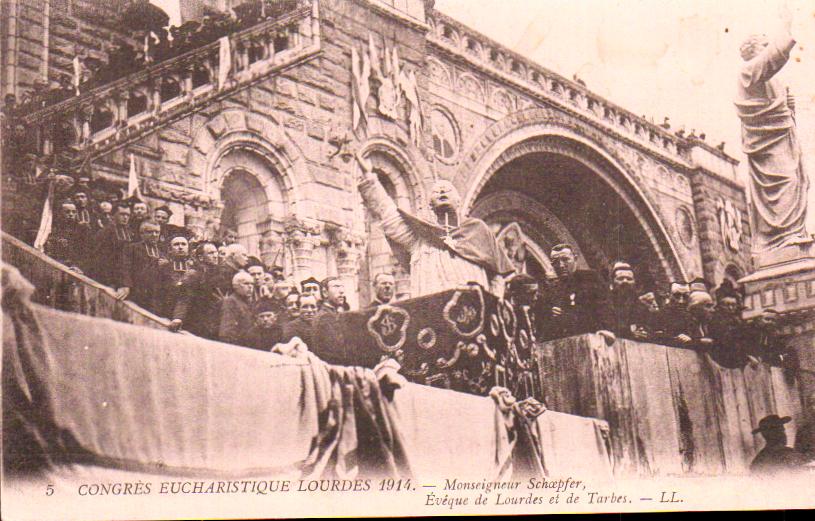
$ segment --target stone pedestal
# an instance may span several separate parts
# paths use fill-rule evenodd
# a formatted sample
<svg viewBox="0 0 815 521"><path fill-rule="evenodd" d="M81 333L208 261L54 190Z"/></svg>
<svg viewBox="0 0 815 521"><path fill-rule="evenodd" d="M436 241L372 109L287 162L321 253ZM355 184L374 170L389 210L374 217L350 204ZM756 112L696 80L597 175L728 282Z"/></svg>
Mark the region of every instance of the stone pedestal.
<svg viewBox="0 0 815 521"><path fill-rule="evenodd" d="M815 425L815 341L815 243L785 247L772 252L756 255L755 260L760 269L738 281L745 287L745 304L744 319L759 317L766 309L773 309L779 313L781 331L788 340L788 347L797 359L797 374L802 405L803 423L797 418L800 433L808 437L809 445L815 447L815 429L800 429L805 424Z"/></svg>

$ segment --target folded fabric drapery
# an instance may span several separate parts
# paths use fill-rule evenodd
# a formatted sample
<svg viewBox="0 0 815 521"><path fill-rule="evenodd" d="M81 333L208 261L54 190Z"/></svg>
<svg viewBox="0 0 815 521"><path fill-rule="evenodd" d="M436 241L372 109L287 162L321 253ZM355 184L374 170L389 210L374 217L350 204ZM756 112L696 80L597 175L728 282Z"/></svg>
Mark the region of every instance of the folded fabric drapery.
<svg viewBox="0 0 815 521"><path fill-rule="evenodd" d="M589 466L604 454L592 440L594 426L570 415L548 412L528 401L517 402L504 390L497 400L400 381L392 360L374 370L326 365L309 351L293 357L247 349L184 335L52 310L28 303L25 281L16 281L4 267L3 278L3 448L7 477L32 475L65 476L129 472L136 476L176 475L216 479L245 477L328 478L413 477L427 479L446 477L505 479L542 474L541 456L554 462L558 457L547 452L553 438L590 440L578 457L586 457ZM547 438L535 432L543 424L548 425ZM582 433L561 432L573 428Z"/></svg>
<svg viewBox="0 0 815 521"><path fill-rule="evenodd" d="M401 476L411 474L396 426L391 423L375 374L369 369L328 366L312 355L295 359L146 328L55 311L27 303L23 279L16 281L4 268L4 370L3 374L5 463L10 472L46 470L62 463L78 463L163 474L222 476L267 475L342 475L351 473Z"/></svg>

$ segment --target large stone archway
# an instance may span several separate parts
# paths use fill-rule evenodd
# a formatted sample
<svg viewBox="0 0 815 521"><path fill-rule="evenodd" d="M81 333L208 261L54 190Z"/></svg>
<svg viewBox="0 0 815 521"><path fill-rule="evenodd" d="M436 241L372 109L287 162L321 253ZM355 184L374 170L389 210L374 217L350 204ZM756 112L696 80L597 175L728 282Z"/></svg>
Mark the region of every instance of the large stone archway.
<svg viewBox="0 0 815 521"><path fill-rule="evenodd" d="M662 282L687 278L686 274L668 234L655 209L644 182L625 159L625 144L611 143L609 138L597 134L585 124L544 109L533 109L513 114L491 126L467 155L454 180L465 194L463 211L478 214L489 223L500 220L503 226L515 219L524 227L533 231L527 235L534 238L537 229L540 242L535 246L547 251L555 237L549 229L550 240L545 238L546 230L540 219L530 219L530 211L518 209L530 204L517 201L530 198L563 225L572 237L568 242L578 245L586 265L602 271L610 261L622 258L639 264L646 278ZM494 205L495 194L502 191L506 208ZM491 199L489 213L483 207Z"/></svg>

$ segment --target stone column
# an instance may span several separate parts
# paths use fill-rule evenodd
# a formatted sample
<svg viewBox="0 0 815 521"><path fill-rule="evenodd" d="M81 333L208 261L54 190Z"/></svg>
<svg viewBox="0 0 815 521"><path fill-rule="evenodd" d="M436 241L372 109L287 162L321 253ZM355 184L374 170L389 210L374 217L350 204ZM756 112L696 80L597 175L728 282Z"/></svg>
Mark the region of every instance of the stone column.
<svg viewBox="0 0 815 521"><path fill-rule="evenodd" d="M301 280L313 275L314 269L314 251L320 243L320 232L319 227L311 226L298 219L292 219L285 225L285 243L293 250L293 275L296 280Z"/></svg>
<svg viewBox="0 0 815 521"><path fill-rule="evenodd" d="M333 243L336 259L337 275L343 282L345 286L346 298L348 303L352 309L359 309L359 282L358 277L361 257L365 249L364 240L361 236L348 231L342 231L335 236Z"/></svg>

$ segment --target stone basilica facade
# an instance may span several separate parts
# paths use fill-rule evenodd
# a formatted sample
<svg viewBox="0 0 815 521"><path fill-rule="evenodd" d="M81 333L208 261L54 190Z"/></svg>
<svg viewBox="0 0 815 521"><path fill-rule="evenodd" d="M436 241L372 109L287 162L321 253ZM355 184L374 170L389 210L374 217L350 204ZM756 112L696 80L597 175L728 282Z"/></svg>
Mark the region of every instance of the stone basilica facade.
<svg viewBox="0 0 815 521"><path fill-rule="evenodd" d="M634 263L645 281L656 285L701 276L717 284L725 278L739 279L751 271L746 191L736 177L736 160L698 139L681 137L592 93L589 89L515 53L434 9L431 0L298 0L290 11L230 36L228 71L217 41L23 116L23 126L36 137L36 154L43 156L66 150L84 162L93 179L125 187L132 153L144 195L154 207L166 203L174 212L172 222L189 227L201 236L215 236L223 227L234 228L250 251L294 277L338 275L346 280L351 306L368 302L371 276L385 270L395 270L399 295L408 296L408 274L399 266L376 222L367 216L356 188L357 165L350 155L358 150L371 159L379 177L401 208L421 214L426 210L429 189L435 179L449 179L461 193L465 211L488 222L520 269L538 277L553 273L547 255L553 244L567 242L577 246L581 263L600 270L618 258ZM65 41L81 46L101 30L81 17L81 9L62 11L54 0L37 0L50 9L33 9L17 0L4 7L18 12L16 33L6 31L4 59L3 94L22 94L25 74L15 74L26 58L43 72L66 64ZM39 213L26 216L16 176L4 175L4 223L36 223ZM24 24L41 44L33 55L22 52ZM73 21L73 32L58 29Z"/></svg>

